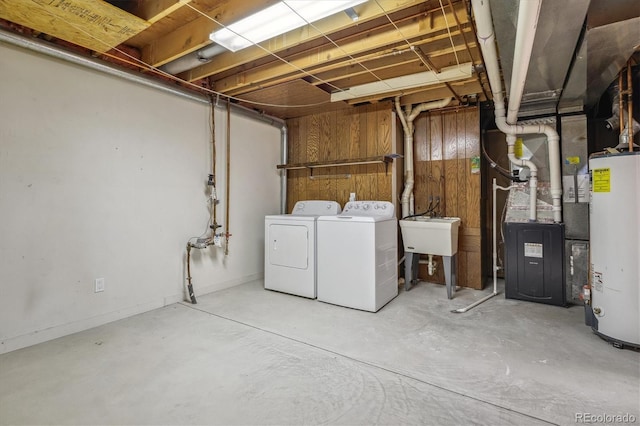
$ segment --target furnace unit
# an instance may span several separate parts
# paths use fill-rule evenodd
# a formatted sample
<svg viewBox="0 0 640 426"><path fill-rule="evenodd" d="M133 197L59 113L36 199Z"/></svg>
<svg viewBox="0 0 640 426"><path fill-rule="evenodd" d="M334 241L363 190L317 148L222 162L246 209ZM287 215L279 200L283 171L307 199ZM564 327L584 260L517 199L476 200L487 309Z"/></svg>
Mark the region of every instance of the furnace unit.
<svg viewBox="0 0 640 426"><path fill-rule="evenodd" d="M550 223L535 223L505 222L504 226L505 250L505 298L510 299L515 299L541 303L562 306L566 305L564 263L564 237L565 229L564 224Z"/></svg>

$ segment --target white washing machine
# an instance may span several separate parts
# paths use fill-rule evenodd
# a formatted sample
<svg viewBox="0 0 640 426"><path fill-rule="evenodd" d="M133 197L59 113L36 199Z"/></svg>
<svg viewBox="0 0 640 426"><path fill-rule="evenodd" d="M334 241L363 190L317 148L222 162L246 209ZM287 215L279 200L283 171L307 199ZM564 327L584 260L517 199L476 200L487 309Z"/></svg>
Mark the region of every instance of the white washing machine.
<svg viewBox="0 0 640 426"><path fill-rule="evenodd" d="M336 216L322 216L317 220L318 250L318 273L317 300L324 302L367 311L376 312L391 300L398 295L397 230L398 225L393 204L385 201L355 201L347 203L343 212Z"/></svg>
<svg viewBox="0 0 640 426"><path fill-rule="evenodd" d="M265 216L265 270L264 285L267 289L310 298L316 298L316 219L322 215L335 215L341 212L341 206L335 201L309 200L311 201L300 201L296 203L291 214Z"/></svg>

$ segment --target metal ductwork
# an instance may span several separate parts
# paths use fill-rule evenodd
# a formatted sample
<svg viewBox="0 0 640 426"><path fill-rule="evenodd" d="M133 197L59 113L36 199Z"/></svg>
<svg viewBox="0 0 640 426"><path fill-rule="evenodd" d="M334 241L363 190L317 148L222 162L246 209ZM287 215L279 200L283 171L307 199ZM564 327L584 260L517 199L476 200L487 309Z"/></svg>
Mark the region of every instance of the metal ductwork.
<svg viewBox="0 0 640 426"><path fill-rule="evenodd" d="M170 74L175 75L207 63L215 56L228 50L217 44L213 43L201 49L178 58L159 67L159 69Z"/></svg>
<svg viewBox="0 0 640 426"><path fill-rule="evenodd" d="M584 33L576 50L574 63L566 82L558 107L560 113L579 111L593 107L616 79L621 70L627 65L627 60L640 48L640 19L637 0L618 0L614 1L600 0L591 0L586 21Z"/></svg>
<svg viewBox="0 0 640 426"><path fill-rule="evenodd" d="M519 114L520 118L560 113L579 112L595 105L640 45L640 22L637 0L543 0L530 63ZM520 0L490 0L500 59L507 91L511 84L510 78L514 67L513 54L515 43L516 25Z"/></svg>
<svg viewBox="0 0 640 426"><path fill-rule="evenodd" d="M560 97L585 20L590 0L543 0L541 8L529 67L519 112L521 118L535 115L554 114ZM516 0L490 0L501 65L507 90L511 85L511 76L514 65L514 53L516 34L516 26L520 1ZM507 92L508 99L513 94Z"/></svg>

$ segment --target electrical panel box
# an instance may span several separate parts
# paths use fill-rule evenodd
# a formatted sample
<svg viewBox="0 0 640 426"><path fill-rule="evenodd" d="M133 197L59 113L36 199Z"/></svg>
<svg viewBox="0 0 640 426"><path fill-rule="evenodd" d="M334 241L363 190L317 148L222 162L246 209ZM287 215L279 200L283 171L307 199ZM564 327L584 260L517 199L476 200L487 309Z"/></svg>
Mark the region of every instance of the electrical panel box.
<svg viewBox="0 0 640 426"><path fill-rule="evenodd" d="M515 299L561 306L566 306L564 259L565 244L564 239L565 230L564 224L548 223L532 223L506 222L504 226L505 248L505 298Z"/></svg>

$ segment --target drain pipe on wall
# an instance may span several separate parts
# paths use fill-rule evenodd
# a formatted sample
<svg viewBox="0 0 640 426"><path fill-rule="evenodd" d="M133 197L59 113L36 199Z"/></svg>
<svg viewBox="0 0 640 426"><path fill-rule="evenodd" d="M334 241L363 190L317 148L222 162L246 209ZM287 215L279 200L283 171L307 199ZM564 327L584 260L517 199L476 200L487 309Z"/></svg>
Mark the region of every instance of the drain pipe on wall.
<svg viewBox="0 0 640 426"><path fill-rule="evenodd" d="M492 236L493 250L492 254L493 268L493 292L481 299L471 304L464 308L453 310L450 312L457 313L464 313L476 306L490 299L498 294L497 287L497 273L498 269L497 262L498 255L497 254L497 218L496 193L498 189L506 191L510 190L514 186L503 187L497 185L496 178L493 178L492 187L492 225L493 223Z"/></svg>
<svg viewBox="0 0 640 426"><path fill-rule="evenodd" d="M395 97L395 104L396 110L402 124L404 132L404 189L401 197L402 217L403 218L414 214L414 197L413 190L415 181L413 160L414 154L414 149L413 145L414 139L413 134L415 129L413 123L416 117L421 113L429 110L443 108L450 104L453 98L448 98L432 102L419 104L414 107L407 105L403 113L400 103L400 97Z"/></svg>
<svg viewBox="0 0 640 426"><path fill-rule="evenodd" d="M521 101L523 90L532 50L534 37L541 4L540 0L520 2L514 57L514 68L512 73L509 109L509 115L506 114L503 94L490 6L488 0L471 0L476 22L478 39L482 51L495 105L495 118L498 128L507 135L508 145L515 145L515 134L545 134L548 145L550 170L551 190L553 205L554 222L559 223L562 217L562 188L560 159L559 136L555 129L547 125L526 125L517 123L517 115ZM537 194L533 184L537 185L537 168L535 174L535 182L531 182L534 177L533 163L518 159L514 154L509 156L511 161L519 165L529 167L532 173L530 182L531 204L530 220L536 221L536 206Z"/></svg>

